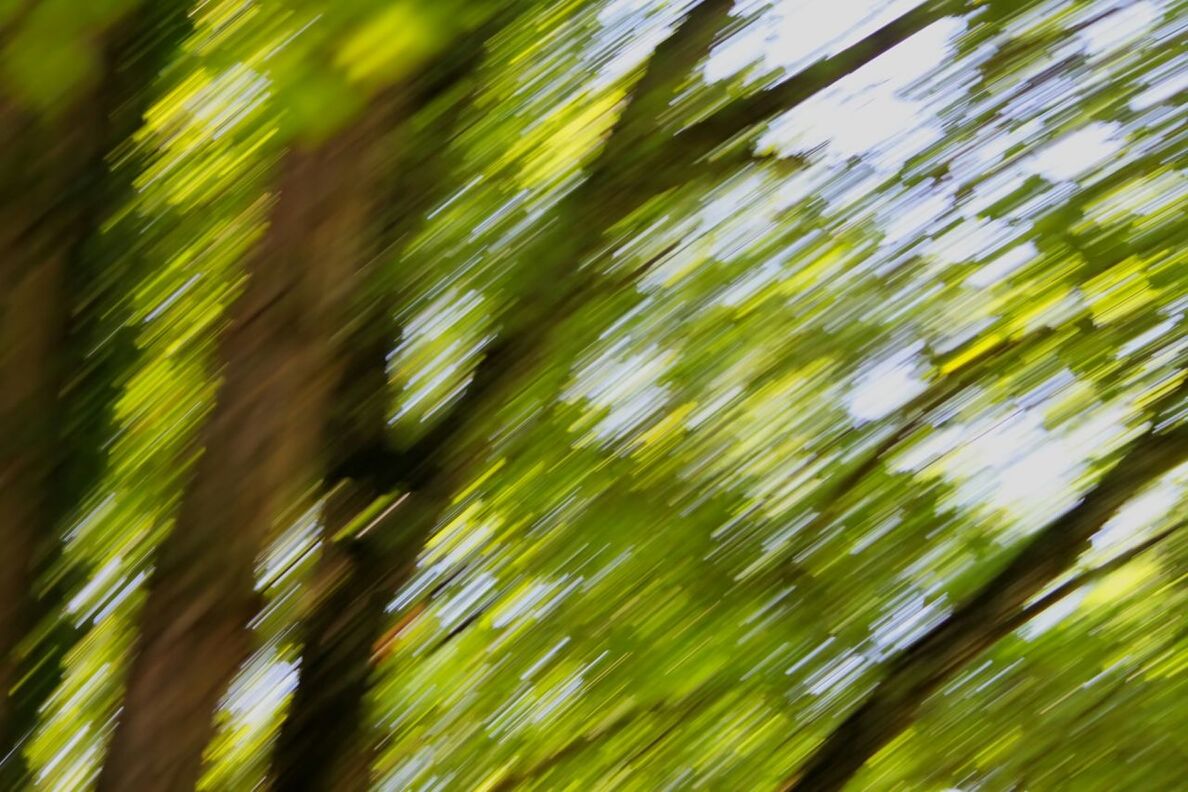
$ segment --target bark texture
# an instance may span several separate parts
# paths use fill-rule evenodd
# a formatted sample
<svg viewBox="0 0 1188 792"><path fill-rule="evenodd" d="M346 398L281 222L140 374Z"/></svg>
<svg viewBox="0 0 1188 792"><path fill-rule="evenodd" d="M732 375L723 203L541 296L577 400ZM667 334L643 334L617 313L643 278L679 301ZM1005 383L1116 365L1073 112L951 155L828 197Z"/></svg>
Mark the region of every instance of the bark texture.
<svg viewBox="0 0 1188 792"><path fill-rule="evenodd" d="M202 440L203 451L179 510L175 526L159 550L140 626L139 641L128 679L124 707L98 784L101 790L173 791L193 788L199 777L204 749L212 734L214 713L228 683L251 649L248 623L257 610L253 565L273 529L298 512L320 472L331 398L340 376L339 335L356 305L358 285L371 252L364 241L378 176L384 169L386 133L393 102L376 101L366 117L323 145L294 148L284 157L269 231L247 262L248 286L235 305L221 348L223 382Z"/></svg>
<svg viewBox="0 0 1188 792"><path fill-rule="evenodd" d="M138 127L160 64L186 28L183 6L169 0L93 32L103 69L92 80L34 109L19 97L0 92L0 383L0 543L5 547L0 562L0 787L16 788L27 780L21 746L36 723L39 707L60 679L60 661L76 636L71 626L61 623L34 642L28 634L60 607L68 581L46 584L42 577L59 556L62 525L98 480L104 466L103 447L119 374L129 355L128 339L98 317L104 312L118 314L118 299L105 294L105 276L111 275L98 227L126 194L128 169L110 172L105 156ZM0 44L23 33L19 15L0 35Z"/></svg>

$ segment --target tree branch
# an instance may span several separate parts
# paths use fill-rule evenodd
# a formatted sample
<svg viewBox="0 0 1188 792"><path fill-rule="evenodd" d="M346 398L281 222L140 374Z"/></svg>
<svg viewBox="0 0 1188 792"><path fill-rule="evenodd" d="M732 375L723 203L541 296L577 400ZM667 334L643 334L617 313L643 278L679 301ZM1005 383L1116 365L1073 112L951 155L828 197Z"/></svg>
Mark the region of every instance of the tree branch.
<svg viewBox="0 0 1188 792"><path fill-rule="evenodd" d="M1165 541L1188 524L1188 522L1181 521L1137 544L1100 565L1084 571L1054 589L1019 612L1015 619L1012 631L1030 622L1046 611L1074 593L1120 569L1132 561Z"/></svg>
<svg viewBox="0 0 1188 792"><path fill-rule="evenodd" d="M850 470L822 486L822 493L815 498L822 504L821 510L797 534L800 539L795 543L796 552L803 550L809 543L814 542L842 511L846 498L883 463L886 457L926 423L928 419L958 394L974 385L991 364L998 364L1009 355L1042 343L1054 335L1052 328L1043 327L1035 331L997 343L967 360L936 381L922 393L898 409L897 418L899 425L881 441L875 444Z"/></svg>
<svg viewBox="0 0 1188 792"><path fill-rule="evenodd" d="M735 0L701 0L690 10L674 32L658 46L648 61L643 74L631 90L625 107L615 124L589 175L589 183L599 185L605 178L620 181L636 181L649 150L655 146L652 138L659 129L670 101L680 84L709 52L714 40L724 28Z"/></svg>
<svg viewBox="0 0 1188 792"><path fill-rule="evenodd" d="M1129 499L1150 483L1188 458L1188 424L1165 432L1151 429L1127 446L1114 466L1076 505L1035 534L1013 560L941 624L911 645L889 664L885 677L851 715L835 728L797 774L788 780L782 789L800 792L830 792L841 789L873 756L912 723L922 702L978 655L1019 626L1026 613L1059 600L1048 598L1066 590L1062 587L1029 608L1026 603L1072 566L1093 536Z"/></svg>
<svg viewBox="0 0 1188 792"><path fill-rule="evenodd" d="M950 0L931 0L898 17L840 52L823 59L766 89L734 101L676 135L662 151L658 162L662 171L677 175L750 129L793 109L805 101L906 40L936 21L958 10L961 5Z"/></svg>

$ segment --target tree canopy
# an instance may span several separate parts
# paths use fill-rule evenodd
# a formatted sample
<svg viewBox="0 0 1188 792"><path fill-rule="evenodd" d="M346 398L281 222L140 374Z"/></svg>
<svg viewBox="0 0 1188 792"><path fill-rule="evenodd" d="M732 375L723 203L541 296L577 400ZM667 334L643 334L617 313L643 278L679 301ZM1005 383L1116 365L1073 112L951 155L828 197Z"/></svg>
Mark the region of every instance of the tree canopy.
<svg viewBox="0 0 1188 792"><path fill-rule="evenodd" d="M12 0L0 3L0 779L0 788L156 792L227 790L1171 790L1184 788L1188 754L1188 250L1183 0L841 0Z"/></svg>

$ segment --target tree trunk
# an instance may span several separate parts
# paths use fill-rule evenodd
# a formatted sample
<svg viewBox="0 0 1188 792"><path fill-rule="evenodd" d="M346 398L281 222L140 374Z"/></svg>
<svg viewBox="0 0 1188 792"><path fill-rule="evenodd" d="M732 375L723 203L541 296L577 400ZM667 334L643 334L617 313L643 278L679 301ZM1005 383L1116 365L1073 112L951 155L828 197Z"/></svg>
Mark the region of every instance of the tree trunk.
<svg viewBox="0 0 1188 792"><path fill-rule="evenodd" d="M126 195L129 169L110 174L105 155L138 128L161 60L185 30L184 6L168 0L93 33L104 60L96 84L62 97L49 108L30 109L18 98L0 92L0 384L0 541L5 549L0 559L0 788L18 788L27 780L21 746L35 725L40 707L60 678L61 662L76 633L63 619L33 644L28 634L45 620L58 617L66 581L43 587L40 576L59 558L61 526L103 474L103 451L119 370L127 358L126 335L112 330L120 322L101 319L122 297L103 294L112 274L110 262L99 260L106 247L98 241L100 225ZM21 18L10 20L3 40L22 35Z"/></svg>
<svg viewBox="0 0 1188 792"><path fill-rule="evenodd" d="M292 149L284 159L270 228L247 264L248 282L222 341L223 383L204 435L203 451L171 532L159 550L120 718L99 782L100 790L149 792L192 789L200 776L203 751L213 732L213 717L227 683L251 651L248 623L258 608L253 566L272 530L297 513L318 476L331 397L340 375L337 334L347 326L370 247L364 243L377 177L384 169L382 144L393 102L375 101L366 117L323 145Z"/></svg>
<svg viewBox="0 0 1188 792"><path fill-rule="evenodd" d="M1078 504L1040 530L1014 559L963 606L892 661L885 676L868 698L829 735L798 773L782 787L797 792L831 792L842 789L866 762L911 724L926 699L988 648L1018 628L1033 611L1027 603L1072 566L1094 534L1129 500L1150 483L1188 458L1188 424L1164 433L1152 430L1130 444L1119 461Z"/></svg>
<svg viewBox="0 0 1188 792"><path fill-rule="evenodd" d="M387 603L413 572L422 542L417 539L406 545L364 536L338 537L362 511L404 481L402 456L390 448L386 417L390 401L386 358L401 333L394 325L392 305L380 304L359 318L343 349L344 370L336 392L325 452L330 472L323 486L328 499L323 516L322 554L315 574L317 595L301 626L303 645L298 682L273 755L272 773L275 790L363 790L368 785L374 741L366 729L365 699L370 683L374 645L385 628ZM384 229L378 247L398 250L420 229L428 212L447 193L453 169L444 152L460 128L473 86L471 82L484 60L487 40L515 17L506 11L495 16L406 86L408 123L420 109L459 89L465 98L452 103L426 129L414 132L415 124L403 123L393 132L399 146L393 184L384 188L390 203L370 221ZM411 509L401 508L401 520L411 520Z"/></svg>
<svg viewBox="0 0 1188 792"><path fill-rule="evenodd" d="M274 764L274 789L289 792L301 790L367 790L370 781L371 753L366 724L365 699L369 685L374 636L381 634L386 617L387 589L378 583L394 572L383 564L383 556L362 541L325 541L317 572L320 594L317 605L306 620L299 682L277 745ZM367 482L347 482L329 496L324 516L328 534L349 524L361 510L382 495ZM406 579L412 570L411 564L400 576Z"/></svg>
<svg viewBox="0 0 1188 792"><path fill-rule="evenodd" d="M363 475L356 479L340 475L326 483L321 553L315 572L312 605L301 626L303 643L298 682L273 755L272 773L274 790L367 790L370 775L371 745L366 723L365 698L369 684L374 637L383 631L388 589L380 582L396 574L403 578L411 574L416 554L400 569L400 557L383 553L366 535L341 536L365 509L387 493L387 486L376 477ZM388 397L386 355L394 340L383 330L391 325L384 305L361 322L344 349L345 370L336 391L325 453L333 471L348 465L345 456L383 454L386 447Z"/></svg>
<svg viewBox="0 0 1188 792"><path fill-rule="evenodd" d="M37 577L57 542L57 524L50 496L51 476L58 459L54 435L63 321L63 259L52 252L33 265L6 245L0 255L6 270L0 284L4 304L0 308L0 436L0 534L5 548L0 559L0 748L0 781L18 783L24 772L20 745L34 724L36 710L18 685L24 663L22 640L51 608L36 592Z"/></svg>
<svg viewBox="0 0 1188 792"><path fill-rule="evenodd" d="M598 291L587 275L571 277L566 268L594 252L607 230L652 197L675 184L674 171L687 180L689 160L710 152L704 140L714 134L730 137L797 104L923 27L919 16L876 33L806 75L793 76L795 91L784 85L777 98L764 100L765 116L750 99L747 112L714 119L712 134L698 133L690 140L677 134L658 159L675 156L681 164L658 162L651 141L673 93L707 53L728 19L733 0L703 0L690 11L677 30L656 49L586 181L557 206L554 226L521 258L538 263L529 293L519 296L498 337L487 349L464 395L413 446L398 453L375 453L381 433L356 441L357 448L369 450L341 462L342 478L362 505L375 501L396 481L414 490L408 500L381 520L366 544L334 548L324 556L325 575L335 581L332 594L323 598L305 623L306 646L298 686L277 750L274 771L277 790L359 788L361 775L346 782L340 768L357 766L359 757L335 756L333 751L355 751L336 734L325 746L313 748L327 736L326 722L346 734L360 734L361 700L367 689L364 662L381 636L384 620L376 615L407 580L423 544L448 505L463 464L476 454L470 440L479 419L534 371L551 328L570 314L568 310ZM420 188L403 194L434 194L441 186L423 178ZM342 645L330 652L329 628L338 632ZM351 518L341 515L326 524L329 531ZM344 604L349 592L359 600L352 608ZM348 627L337 615L359 620ZM416 218L416 212L404 211L401 217Z"/></svg>

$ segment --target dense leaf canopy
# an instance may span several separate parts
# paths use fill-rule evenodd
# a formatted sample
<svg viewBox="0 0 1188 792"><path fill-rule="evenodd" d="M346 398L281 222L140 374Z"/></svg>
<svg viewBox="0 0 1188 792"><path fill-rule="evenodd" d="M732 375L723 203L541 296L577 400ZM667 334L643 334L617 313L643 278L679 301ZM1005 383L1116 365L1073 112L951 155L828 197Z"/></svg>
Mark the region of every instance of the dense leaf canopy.
<svg viewBox="0 0 1188 792"><path fill-rule="evenodd" d="M1188 487L1188 244L1183 0L895 0L483 0L15 0L0 3L0 615L0 788L56 790L420 789L1176 790L1188 765Z"/></svg>

